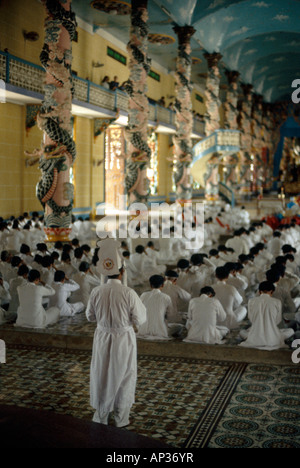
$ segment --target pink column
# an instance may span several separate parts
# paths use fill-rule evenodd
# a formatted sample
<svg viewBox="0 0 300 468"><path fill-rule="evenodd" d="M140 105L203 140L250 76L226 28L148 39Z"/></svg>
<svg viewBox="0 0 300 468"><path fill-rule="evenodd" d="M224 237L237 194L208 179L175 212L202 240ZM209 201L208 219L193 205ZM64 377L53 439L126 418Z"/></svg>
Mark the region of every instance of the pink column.
<svg viewBox="0 0 300 468"><path fill-rule="evenodd" d="M192 88L190 82L192 60L191 59L191 51L190 40L195 31L193 27L189 26L180 27L176 26L174 30L178 38L178 52L176 64L175 83L175 91L176 95L175 108L176 113L175 117L176 133L173 139L174 145L174 152L175 166L174 181L176 185L176 198L179 203L184 203L192 198L192 188L190 172L190 165L192 161L192 146L191 137L193 126L193 121L191 95Z"/></svg>
<svg viewBox="0 0 300 468"><path fill-rule="evenodd" d="M73 195L73 186L69 180L69 172L76 156L76 150L72 135L71 114L73 90L71 71L72 51L71 41L75 38L76 30L76 21L75 16L71 9L71 0L50 2L43 0L46 12L45 25L45 40L40 57L42 64L46 70L45 85L45 96L37 119L39 128L43 130L44 134L39 165L42 173L42 177L37 186L37 196L44 209L44 218L45 230L49 241L62 240L67 240L72 217Z"/></svg>

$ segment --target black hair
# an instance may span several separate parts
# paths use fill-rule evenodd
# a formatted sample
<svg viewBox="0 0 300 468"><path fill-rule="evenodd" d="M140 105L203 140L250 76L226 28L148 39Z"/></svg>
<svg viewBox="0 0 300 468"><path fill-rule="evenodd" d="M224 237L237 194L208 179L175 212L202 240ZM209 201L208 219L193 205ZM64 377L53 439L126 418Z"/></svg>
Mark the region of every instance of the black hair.
<svg viewBox="0 0 300 468"><path fill-rule="evenodd" d="M267 281L268 281L274 284L278 282L280 280L281 276L279 272L274 269L273 269L266 271L266 277Z"/></svg>
<svg viewBox="0 0 300 468"><path fill-rule="evenodd" d="M11 259L11 265L12 267L16 267L19 266L22 261L22 259L18 256L13 256Z"/></svg>
<svg viewBox="0 0 300 468"><path fill-rule="evenodd" d="M282 236L280 235L282 235L280 231L275 231L273 232L273 236L274 238L278 237L278 238Z"/></svg>
<svg viewBox="0 0 300 468"><path fill-rule="evenodd" d="M33 269L29 271L28 277L28 281L30 282L34 282L35 280L40 278L40 272L37 270Z"/></svg>
<svg viewBox="0 0 300 468"><path fill-rule="evenodd" d="M68 254L70 253L64 252L61 254L61 261L65 261L64 262L71 259L70 255Z"/></svg>
<svg viewBox="0 0 300 468"><path fill-rule="evenodd" d="M164 277L160 275L153 275L149 278L150 286L156 289L160 288L164 283Z"/></svg>
<svg viewBox="0 0 300 468"><path fill-rule="evenodd" d="M209 255L212 256L217 256L219 253L220 252L216 249L212 249L209 251Z"/></svg>
<svg viewBox="0 0 300 468"><path fill-rule="evenodd" d="M54 248L58 249L62 249L63 247L63 243L60 241L56 241L54 245Z"/></svg>
<svg viewBox="0 0 300 468"><path fill-rule="evenodd" d="M179 277L178 273L174 270L167 270L165 273L165 277L173 278L177 278Z"/></svg>
<svg viewBox="0 0 300 468"><path fill-rule="evenodd" d="M128 258L130 257L130 252L125 250L124 252L123 250L122 256Z"/></svg>
<svg viewBox="0 0 300 468"><path fill-rule="evenodd" d="M80 259L83 255L83 249L80 247L76 247L74 251L74 257L78 259Z"/></svg>
<svg viewBox="0 0 300 468"><path fill-rule="evenodd" d="M18 276L23 276L29 273L29 269L26 265L22 264L18 269Z"/></svg>
<svg viewBox="0 0 300 468"><path fill-rule="evenodd" d="M79 267L79 271L86 272L90 267L89 263L84 261L80 263Z"/></svg>
<svg viewBox="0 0 300 468"><path fill-rule="evenodd" d="M200 254L196 254L198 253L191 255L190 262L194 265L202 265L204 263L203 258L204 257Z"/></svg>
<svg viewBox="0 0 300 468"><path fill-rule="evenodd" d="M25 244L22 244L20 248L20 253L26 254L30 252L30 248L29 245Z"/></svg>
<svg viewBox="0 0 300 468"><path fill-rule="evenodd" d="M64 271L60 270L56 270L54 276L54 281L57 282L61 282L65 277L66 276Z"/></svg>
<svg viewBox="0 0 300 468"><path fill-rule="evenodd" d="M47 268L52 265L53 261L51 256L47 255L43 257L42 256L41 265L45 268Z"/></svg>
<svg viewBox="0 0 300 468"><path fill-rule="evenodd" d="M269 281L265 281L261 283L260 283L259 287L259 291L262 292L273 292L275 291L275 287L273 283Z"/></svg>
<svg viewBox="0 0 300 468"><path fill-rule="evenodd" d="M138 245L137 247L136 245L135 252L138 253L143 253L144 251L145 250L143 245Z"/></svg>
<svg viewBox="0 0 300 468"><path fill-rule="evenodd" d="M185 269L188 268L190 264L188 260L184 259L179 259L177 263L177 267L181 269Z"/></svg>
<svg viewBox="0 0 300 468"><path fill-rule="evenodd" d="M229 270L224 266L220 267L217 267L215 273L217 278L221 280L228 278L229 274Z"/></svg>
<svg viewBox="0 0 300 468"><path fill-rule="evenodd" d="M211 295L214 297L216 295L215 291L212 287L208 286L204 287L203 287L200 292L200 297L203 294L208 295L206 296Z"/></svg>

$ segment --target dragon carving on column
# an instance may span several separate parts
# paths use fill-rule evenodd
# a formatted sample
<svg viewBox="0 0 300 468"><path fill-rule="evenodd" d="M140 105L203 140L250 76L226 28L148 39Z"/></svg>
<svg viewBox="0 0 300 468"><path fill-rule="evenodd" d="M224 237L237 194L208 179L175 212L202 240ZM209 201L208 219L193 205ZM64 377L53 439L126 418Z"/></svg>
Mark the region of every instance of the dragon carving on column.
<svg viewBox="0 0 300 468"><path fill-rule="evenodd" d="M174 30L178 37L178 52L176 64L175 85L176 98L175 103L175 115L176 133L173 139L174 147L175 170L174 177L174 182L176 186L176 193L178 201L190 200L192 197L192 190L190 170L190 165L192 161L192 150L191 137L193 122L191 95L192 89L190 84L191 68L192 63L190 39L196 30L191 26L185 26L183 27L175 26Z"/></svg>
<svg viewBox="0 0 300 468"><path fill-rule="evenodd" d="M71 113L72 99L74 92L71 71L71 63L72 59L71 42L76 36L76 18L70 7L71 0L60 1L56 0L42 0L46 10L45 27L45 40L40 56L41 62L46 71L44 100L37 116L37 124L44 133L44 139L40 150L36 150L32 155L34 158L39 157L39 167L42 174L36 188L36 194L45 211L44 221L45 233L51 238L67 236L71 221L73 201L73 186L69 181L69 169L73 165L76 155L76 150L72 135Z"/></svg>
<svg viewBox="0 0 300 468"><path fill-rule="evenodd" d="M147 4L147 0L140 1L134 0L132 2L131 20L130 39L127 46L127 50L130 58L129 66L130 70L130 75L128 80L125 85L125 90L129 97L128 114L128 123L125 134L129 150L129 157L127 161L125 183L126 191L129 197L128 202L130 204L134 202L147 202L149 194L149 181L147 178L147 168L152 154L147 142L148 136L148 130L147 132L149 107L147 95L147 77L150 70L150 66L151 60L147 57L148 37L148 30L147 21L148 17Z"/></svg>

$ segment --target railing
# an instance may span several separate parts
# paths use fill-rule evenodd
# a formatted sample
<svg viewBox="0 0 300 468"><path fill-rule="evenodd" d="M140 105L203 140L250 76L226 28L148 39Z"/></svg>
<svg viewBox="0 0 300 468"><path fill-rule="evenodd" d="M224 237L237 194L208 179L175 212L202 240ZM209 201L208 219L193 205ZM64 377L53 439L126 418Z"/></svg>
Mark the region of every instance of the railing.
<svg viewBox="0 0 300 468"><path fill-rule="evenodd" d="M234 191L227 186L227 185L222 182L219 182L219 192L231 205L233 208L235 205L235 196Z"/></svg>
<svg viewBox="0 0 300 468"><path fill-rule="evenodd" d="M44 95L44 82L45 72L44 68L15 56L7 52L0 51L0 78L6 83L22 89L27 90ZM73 74L74 94L74 100L93 105L102 109L106 109L114 112L118 109L124 112L128 112L128 95L120 90L112 91L108 90L97 84ZM175 129L175 112L170 109L155 104L149 103L149 121L165 124ZM204 136L204 124L201 120L194 119L194 133L200 136Z"/></svg>

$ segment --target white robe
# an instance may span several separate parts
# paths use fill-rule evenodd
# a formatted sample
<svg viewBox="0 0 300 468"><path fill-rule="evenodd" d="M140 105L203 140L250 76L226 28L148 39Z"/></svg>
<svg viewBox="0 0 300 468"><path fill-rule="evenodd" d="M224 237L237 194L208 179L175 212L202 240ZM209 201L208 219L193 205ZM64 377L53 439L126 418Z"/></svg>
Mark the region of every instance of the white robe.
<svg viewBox="0 0 300 468"><path fill-rule="evenodd" d="M117 408L126 408L131 407L135 400L135 391L137 375L137 353L136 338L133 325L139 327L146 319L146 310L137 294L131 289L123 285L119 279L109 279L107 283L92 290L86 313L87 320L91 322L97 322L97 327L94 336L90 375L90 402L92 407L101 414L110 412Z"/></svg>
<svg viewBox="0 0 300 468"><path fill-rule="evenodd" d="M139 337L157 339L170 339L170 336L168 328L167 316L172 314L172 303L171 299L168 295L163 293L158 289L153 289L153 290L145 292L141 295L141 300L145 306L147 311L147 319L143 325L140 328L137 336Z"/></svg>
<svg viewBox="0 0 300 468"><path fill-rule="evenodd" d="M182 288L177 285L178 284L173 284L170 280L166 280L163 287L162 292L170 297L172 302L172 313L169 314L168 319L169 321L174 323L178 322L178 323L182 322L183 316L183 311L179 310L182 306L190 301L191 297L190 293L189 293Z"/></svg>
<svg viewBox="0 0 300 468"><path fill-rule="evenodd" d="M240 322L246 317L247 313L247 309L242 306L243 301L242 297L234 286L228 284L224 281L220 281L212 286L215 291L216 297L221 303L226 313L226 319L222 322L218 324L226 327L230 329L238 328Z"/></svg>
<svg viewBox="0 0 300 468"><path fill-rule="evenodd" d="M43 298L54 295L55 291L52 287L48 286L37 285L33 283L27 282L27 283L17 288L20 304L18 311L18 315L16 323L16 326L35 328L45 328L48 324L56 322L59 318L59 309L54 307L50 308L46 311L43 306Z"/></svg>
<svg viewBox="0 0 300 468"><path fill-rule="evenodd" d="M78 289L71 294L70 301L72 303L79 302L83 303L86 308L92 289L100 285L100 278L91 274L79 271L73 278L75 282L79 285L79 289Z"/></svg>
<svg viewBox="0 0 300 468"><path fill-rule="evenodd" d="M186 326L188 330L188 336L182 341L191 342L197 342L209 344L221 344L225 335L229 332L229 328L219 326L216 324L225 321L226 317L226 313L218 299L208 297L208 296L204 294L199 297L190 300L188 312L188 318Z"/></svg>
<svg viewBox="0 0 300 468"><path fill-rule="evenodd" d="M57 307L60 311L60 316L71 316L83 310L85 305L80 301L71 303L66 300L71 296L71 294L79 289L79 285L73 280L71 279L68 281L63 282L65 283L59 282L53 282L52 286L55 291L55 295L51 297L50 296L49 307Z"/></svg>
<svg viewBox="0 0 300 468"><path fill-rule="evenodd" d="M247 347L270 350L286 347L284 340L291 336L295 332L291 329L279 329L278 326L282 320L282 308L280 300L273 298L267 294L263 294L258 297L249 300L248 309L248 317L251 323L251 328L241 333L241 337L247 337L245 341L239 344L240 346Z"/></svg>

